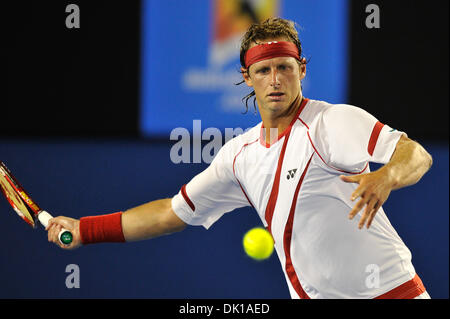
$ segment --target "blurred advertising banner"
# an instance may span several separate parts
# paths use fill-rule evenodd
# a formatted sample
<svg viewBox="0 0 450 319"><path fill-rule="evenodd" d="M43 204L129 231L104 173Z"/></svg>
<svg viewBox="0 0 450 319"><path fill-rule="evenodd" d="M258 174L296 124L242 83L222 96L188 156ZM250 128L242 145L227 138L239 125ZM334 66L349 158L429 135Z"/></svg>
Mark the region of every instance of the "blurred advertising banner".
<svg viewBox="0 0 450 319"><path fill-rule="evenodd" d="M252 23L278 16L296 22L303 49L303 55L310 61L307 66L307 77L302 83L305 97L325 100L335 103L346 103L347 91L347 0L322 0L318 1L302 0L189 0L185 1L173 0L164 1L152 0L143 0L142 12L141 85L140 131L144 137L166 137L177 127L193 131L193 120L201 120L202 130L212 126L222 131L226 128L240 128L244 130L260 122L259 115L255 113L252 98L249 102L248 113L241 99L252 90L244 84L237 85L241 80L239 56L240 40L247 29Z"/></svg>

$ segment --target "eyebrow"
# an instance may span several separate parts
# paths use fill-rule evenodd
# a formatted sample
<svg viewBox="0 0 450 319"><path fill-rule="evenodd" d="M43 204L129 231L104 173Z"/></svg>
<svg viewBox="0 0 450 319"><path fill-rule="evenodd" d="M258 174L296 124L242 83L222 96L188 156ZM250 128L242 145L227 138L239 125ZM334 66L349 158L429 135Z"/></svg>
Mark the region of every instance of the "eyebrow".
<svg viewBox="0 0 450 319"><path fill-rule="evenodd" d="M288 61L284 61L282 62L277 63L276 62L275 67L283 66L287 66L285 67L293 66ZM270 64L261 64L263 65L255 66L255 72L261 70L265 68L270 68Z"/></svg>
<svg viewBox="0 0 450 319"><path fill-rule="evenodd" d="M270 68L270 66L268 65L262 65L255 67L255 71L258 71L263 69Z"/></svg>

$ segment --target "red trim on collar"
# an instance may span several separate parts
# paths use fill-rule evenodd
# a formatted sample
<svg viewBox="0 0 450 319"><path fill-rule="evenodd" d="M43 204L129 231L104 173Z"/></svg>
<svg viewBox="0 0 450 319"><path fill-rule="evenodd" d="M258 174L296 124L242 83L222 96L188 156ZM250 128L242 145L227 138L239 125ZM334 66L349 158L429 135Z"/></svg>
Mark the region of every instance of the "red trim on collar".
<svg viewBox="0 0 450 319"><path fill-rule="evenodd" d="M309 100L308 98L303 98L300 106L296 114L292 120L289 126L279 135L278 136L275 141L274 141L270 144L266 142L265 138L264 129L264 123L262 123L260 131L260 144L265 147L269 148L285 136L289 132L299 116L305 107Z"/></svg>

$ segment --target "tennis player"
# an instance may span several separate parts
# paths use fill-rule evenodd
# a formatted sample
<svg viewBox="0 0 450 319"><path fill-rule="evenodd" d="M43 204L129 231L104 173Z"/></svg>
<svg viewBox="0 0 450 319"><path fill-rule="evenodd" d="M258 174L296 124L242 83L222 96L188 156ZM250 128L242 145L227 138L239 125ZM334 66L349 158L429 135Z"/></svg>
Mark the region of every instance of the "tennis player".
<svg viewBox="0 0 450 319"><path fill-rule="evenodd" d="M243 39L240 51L243 81L254 90L246 98L255 97L262 122L245 133L234 138L223 146L207 169L196 176L173 197L150 202L123 212L75 219L60 216L49 221L48 240L66 249L99 242L126 242L146 239L182 230L188 225L202 225L207 229L224 214L240 207L253 206L274 239L276 248L292 298L430 298L411 261L411 253L391 224L382 206L392 191L418 182L431 166L432 158L418 143L408 138L406 134L383 124L363 109L345 104L333 105L323 101L308 99L302 95L301 81L306 77L306 61L302 56L301 44L293 22L277 18L251 25ZM60 244L56 236L62 226L75 233L73 243L66 248ZM369 161L385 164L380 169L370 172ZM375 269L377 273L377 280L369 280Z"/></svg>

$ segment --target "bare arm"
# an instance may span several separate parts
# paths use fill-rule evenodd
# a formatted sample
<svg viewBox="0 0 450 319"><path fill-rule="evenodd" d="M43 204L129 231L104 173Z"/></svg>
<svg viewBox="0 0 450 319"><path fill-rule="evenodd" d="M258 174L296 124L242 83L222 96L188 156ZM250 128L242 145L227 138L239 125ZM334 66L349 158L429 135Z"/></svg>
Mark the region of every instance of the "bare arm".
<svg viewBox="0 0 450 319"><path fill-rule="evenodd" d="M432 157L420 144L404 136L402 136L397 144L396 148L389 162L379 169L385 171L386 176L391 178L392 182L392 188L393 190L412 185L418 182L422 177L430 168L432 165Z"/></svg>
<svg viewBox="0 0 450 319"><path fill-rule="evenodd" d="M181 231L187 226L174 212L171 205L171 199L169 198L150 202L125 211L122 216L122 227L124 236L126 241L134 241L152 238L171 233Z"/></svg>
<svg viewBox="0 0 450 319"><path fill-rule="evenodd" d="M353 201L360 197L361 198L348 215L351 220L362 209L366 206L365 210L360 219L358 227L362 228L367 220L367 228L369 228L377 211L387 199L391 191L417 183L432 165L432 156L419 144L403 135L398 142L390 161L385 165L376 171L370 173L351 176L341 176L341 179L346 182L357 183L359 184L351 196L351 200Z"/></svg>
<svg viewBox="0 0 450 319"><path fill-rule="evenodd" d="M148 239L183 230L187 225L173 212L171 204L171 198L154 201L132 208L124 212L121 218L123 236L127 242ZM46 229L48 230L48 240L55 243L62 248L69 249L73 249L79 247L82 243L80 233L79 220L62 216L59 216L50 220ZM63 227L71 231L73 235L73 243L69 246L64 246L59 243L58 234Z"/></svg>

